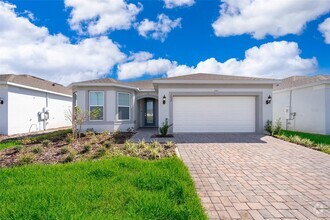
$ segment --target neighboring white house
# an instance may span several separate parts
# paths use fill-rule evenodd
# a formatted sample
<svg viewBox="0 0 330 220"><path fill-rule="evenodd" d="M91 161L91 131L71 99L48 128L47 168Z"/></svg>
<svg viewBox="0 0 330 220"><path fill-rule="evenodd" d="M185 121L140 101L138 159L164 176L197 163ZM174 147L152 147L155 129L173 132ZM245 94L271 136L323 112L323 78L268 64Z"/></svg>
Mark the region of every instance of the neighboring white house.
<svg viewBox="0 0 330 220"><path fill-rule="evenodd" d="M193 74L184 76L126 83L120 82L109 78L72 83L74 104L87 111L91 111L97 108L103 113L96 117L90 116L89 120L84 124L84 129L92 128L97 131L110 130L125 130L129 128L150 127L158 127L167 119L172 126L170 132L250 132L263 133L266 120L272 120L272 99L273 85L279 81L268 79L210 74Z"/></svg>
<svg viewBox="0 0 330 220"><path fill-rule="evenodd" d="M330 134L330 76L320 75L315 76L297 76L286 78L278 85L274 87L274 92L273 103L274 108L273 112L274 114L273 119L275 120L281 118L284 129L306 132L324 134Z"/></svg>
<svg viewBox="0 0 330 220"><path fill-rule="evenodd" d="M70 126L70 121L65 118L65 111L72 109L72 91L64 86L48 81L28 75L18 75L10 74L8 75L0 75L0 134L8 135L32 132L55 128Z"/></svg>

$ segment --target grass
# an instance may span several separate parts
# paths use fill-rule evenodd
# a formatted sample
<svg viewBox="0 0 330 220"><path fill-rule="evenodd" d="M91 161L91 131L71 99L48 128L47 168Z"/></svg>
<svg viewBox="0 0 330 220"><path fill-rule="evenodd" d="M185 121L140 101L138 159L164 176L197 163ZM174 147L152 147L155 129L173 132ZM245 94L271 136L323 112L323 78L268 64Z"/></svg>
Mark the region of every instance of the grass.
<svg viewBox="0 0 330 220"><path fill-rule="evenodd" d="M57 141L57 140L65 138L67 135L68 134L72 133L71 129L68 129L64 130L56 131L44 134L40 134L28 136L22 139L15 139L7 140L0 142L0 150L1 150L14 147L20 145L22 145L24 141L27 141L33 143L41 143L46 144L47 142L47 146L50 142L51 141Z"/></svg>
<svg viewBox="0 0 330 220"><path fill-rule="evenodd" d="M294 131L282 130L280 134L280 135L275 136L277 137L284 140L298 144L324 152L330 154L330 135L313 134L309 133L299 132Z"/></svg>
<svg viewBox="0 0 330 220"><path fill-rule="evenodd" d="M0 142L0 150L1 150L14 147L22 144L21 141L17 140L10 140L6 141Z"/></svg>
<svg viewBox="0 0 330 220"><path fill-rule="evenodd" d="M21 167L0 169L0 219L170 219L207 219L195 190L193 183L186 167L178 158L174 157L153 161L148 161L127 157L117 157L110 159L104 159L96 161L86 161L70 164L48 165L29 165Z"/></svg>

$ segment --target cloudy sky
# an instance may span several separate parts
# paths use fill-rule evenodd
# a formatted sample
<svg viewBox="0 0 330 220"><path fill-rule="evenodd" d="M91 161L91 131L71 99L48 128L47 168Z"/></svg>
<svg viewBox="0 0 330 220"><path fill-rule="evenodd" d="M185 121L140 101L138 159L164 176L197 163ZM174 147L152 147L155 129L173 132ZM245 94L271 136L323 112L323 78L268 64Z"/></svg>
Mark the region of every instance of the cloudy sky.
<svg viewBox="0 0 330 220"><path fill-rule="evenodd" d="M199 72L273 78L282 78L294 75L330 74L330 0L155 0L16 0L4 1L0 0L0 74L12 73L21 74L30 74L67 85L71 82L106 77L111 77L125 81L174 76Z"/></svg>

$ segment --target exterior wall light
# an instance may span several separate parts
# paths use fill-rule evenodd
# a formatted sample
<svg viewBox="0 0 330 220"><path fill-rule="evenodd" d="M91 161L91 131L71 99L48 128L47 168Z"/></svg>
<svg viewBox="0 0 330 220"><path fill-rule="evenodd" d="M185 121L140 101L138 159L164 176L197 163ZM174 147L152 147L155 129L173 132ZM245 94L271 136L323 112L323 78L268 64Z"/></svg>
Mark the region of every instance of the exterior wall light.
<svg viewBox="0 0 330 220"><path fill-rule="evenodd" d="M166 96L164 94L163 99L163 104L166 104Z"/></svg>
<svg viewBox="0 0 330 220"><path fill-rule="evenodd" d="M270 104L272 100L272 96L271 98L270 94L266 101L266 104Z"/></svg>
<svg viewBox="0 0 330 220"><path fill-rule="evenodd" d="M4 104L4 100L0 98L0 104Z"/></svg>

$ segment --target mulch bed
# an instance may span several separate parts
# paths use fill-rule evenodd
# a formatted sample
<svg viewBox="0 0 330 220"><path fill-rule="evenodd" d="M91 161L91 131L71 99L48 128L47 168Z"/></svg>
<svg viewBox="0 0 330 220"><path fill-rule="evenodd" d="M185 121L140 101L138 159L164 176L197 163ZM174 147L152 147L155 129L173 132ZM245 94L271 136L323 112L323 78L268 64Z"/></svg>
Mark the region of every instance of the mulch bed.
<svg viewBox="0 0 330 220"><path fill-rule="evenodd" d="M174 138L174 135L173 134L169 134L164 136L165 135L155 134L150 137L152 138Z"/></svg>
<svg viewBox="0 0 330 220"><path fill-rule="evenodd" d="M118 133L106 135L102 134L98 134L90 136L89 135L82 137L78 140L76 140L72 143L66 142L64 137L58 138L53 139L48 146L43 146L41 142L30 144L25 144L19 152L15 147L6 149L0 151L0 167L10 167L18 165L20 160L23 156L28 154L33 156L33 160L32 163L47 164L52 164L61 163L67 157L69 153L63 153L63 148L68 147L76 152L75 160L77 160L90 157L98 151L102 147L104 142L110 140L114 142L114 144L120 145L124 144L126 140L130 139L135 133L129 132L125 132L121 133ZM87 153L83 152L85 144L90 144L92 149ZM32 149L37 148L42 148L42 151L38 153L34 153ZM94 139L95 143L91 143Z"/></svg>

